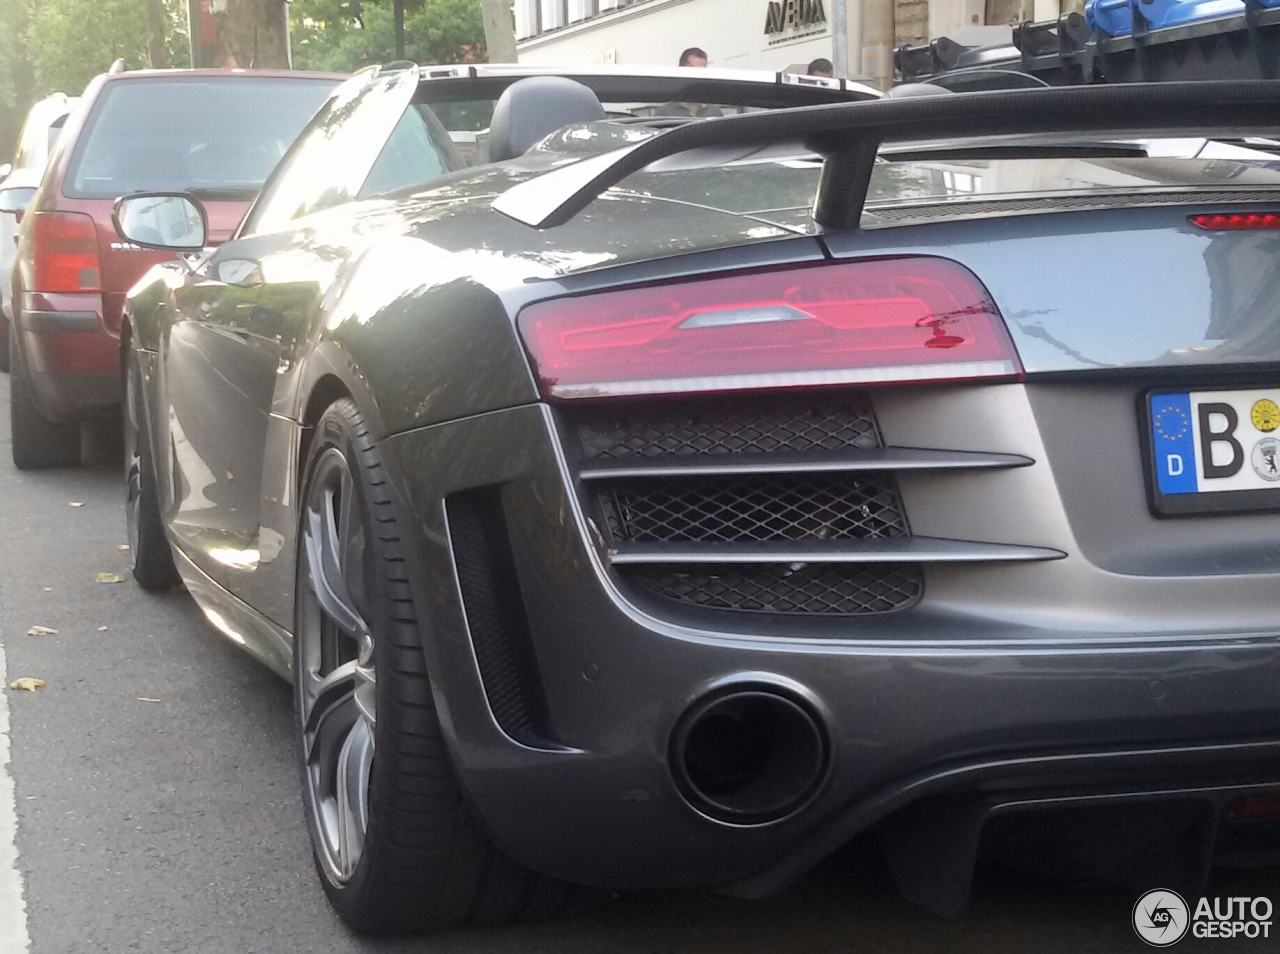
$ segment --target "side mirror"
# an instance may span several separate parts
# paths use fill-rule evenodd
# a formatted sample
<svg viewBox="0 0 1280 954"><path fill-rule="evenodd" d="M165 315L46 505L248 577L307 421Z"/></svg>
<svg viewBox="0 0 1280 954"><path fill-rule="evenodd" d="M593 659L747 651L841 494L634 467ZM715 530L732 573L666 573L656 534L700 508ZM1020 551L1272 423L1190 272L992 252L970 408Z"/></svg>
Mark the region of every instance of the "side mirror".
<svg viewBox="0 0 1280 954"><path fill-rule="evenodd" d="M157 193L130 194L117 200L113 212L113 223L119 235L126 240L142 247L180 252L197 252L203 249L207 241L207 215L201 203L188 193Z"/></svg>
<svg viewBox="0 0 1280 954"><path fill-rule="evenodd" d="M8 188L0 188L0 213L6 213L15 215L20 219L27 209L37 190L35 187L26 187L17 186Z"/></svg>

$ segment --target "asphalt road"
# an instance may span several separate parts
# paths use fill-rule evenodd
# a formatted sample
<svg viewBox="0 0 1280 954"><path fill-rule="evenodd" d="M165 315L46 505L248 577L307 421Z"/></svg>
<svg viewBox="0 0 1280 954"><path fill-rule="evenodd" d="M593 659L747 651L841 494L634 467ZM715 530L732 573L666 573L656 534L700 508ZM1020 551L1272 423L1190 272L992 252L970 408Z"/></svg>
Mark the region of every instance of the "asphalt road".
<svg viewBox="0 0 1280 954"><path fill-rule="evenodd" d="M955 922L938 919L899 899L874 852L856 846L780 897L753 904L700 893L649 893L612 898L590 913L529 926L416 939L357 939L328 910L313 872L298 792L288 687L209 628L186 595L148 596L132 583L96 583L99 572L127 574L120 471L109 450L81 470L20 474L9 463L7 381L0 375L0 640L10 680L29 675L47 682L37 693L3 691L9 708L20 883L25 894L26 928L33 954L366 952L519 952L527 954L747 952L1099 952L1147 950L1129 926L1134 895L981 872L970 913ZM1280 911L1280 871L1256 870L1216 875L1210 894L1271 897ZM1273 951L1280 941L1187 940L1178 951ZM22 945L9 944L18 914L5 904L5 871L0 869L0 954L21 954ZM0 866L4 860L4 805L0 804ZM34 624L57 630L56 634L25 635ZM3 711L0 707L0 761L3 755Z"/></svg>

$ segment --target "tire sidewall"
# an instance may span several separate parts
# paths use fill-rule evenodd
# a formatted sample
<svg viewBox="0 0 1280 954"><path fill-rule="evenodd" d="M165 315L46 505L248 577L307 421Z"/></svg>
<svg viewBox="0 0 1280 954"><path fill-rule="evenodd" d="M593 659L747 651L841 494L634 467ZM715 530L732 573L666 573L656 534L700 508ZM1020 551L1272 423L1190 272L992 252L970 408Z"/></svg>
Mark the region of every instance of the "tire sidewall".
<svg viewBox="0 0 1280 954"><path fill-rule="evenodd" d="M308 776L303 723L301 631L300 606L302 594L308 586L304 531L316 461L329 448L337 448L346 459L356 492L360 517L364 522L375 561L378 541L370 526L367 477L351 417L360 413L351 399L342 399L330 407L315 425L315 435L308 450L300 486L295 565L294 631L294 720L296 732L296 753L307 825L313 852L313 860L325 891L334 907L348 922L359 907L378 853L380 762L377 753L383 742L384 729L381 721L375 724L375 753L370 773L369 818L362 855L350 879L344 883L336 880L322 859L319 847L321 837ZM383 616L381 582L376 572L369 575L372 588L367 622L374 636L374 663L379 676L375 691L379 709L385 712L382 655Z"/></svg>

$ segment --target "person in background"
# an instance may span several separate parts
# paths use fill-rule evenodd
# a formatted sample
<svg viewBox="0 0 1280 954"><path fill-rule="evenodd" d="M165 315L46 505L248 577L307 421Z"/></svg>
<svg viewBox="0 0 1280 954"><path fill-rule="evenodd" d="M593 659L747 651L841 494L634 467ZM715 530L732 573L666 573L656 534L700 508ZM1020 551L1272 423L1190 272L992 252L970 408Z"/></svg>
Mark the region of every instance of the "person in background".
<svg viewBox="0 0 1280 954"><path fill-rule="evenodd" d="M708 57L705 51L697 47L690 47L682 52L679 59L678 65L682 67L707 68L708 64Z"/></svg>
<svg viewBox="0 0 1280 954"><path fill-rule="evenodd" d="M829 59L820 57L810 62L806 70L807 75L829 78L834 78L834 70L832 62Z"/></svg>
<svg viewBox="0 0 1280 954"><path fill-rule="evenodd" d="M712 104L684 102L668 102L657 108L654 115L664 117L686 117L697 118L720 117L723 113L720 108ZM707 54L701 48L691 47L681 53L678 65L682 67L706 68L708 64Z"/></svg>

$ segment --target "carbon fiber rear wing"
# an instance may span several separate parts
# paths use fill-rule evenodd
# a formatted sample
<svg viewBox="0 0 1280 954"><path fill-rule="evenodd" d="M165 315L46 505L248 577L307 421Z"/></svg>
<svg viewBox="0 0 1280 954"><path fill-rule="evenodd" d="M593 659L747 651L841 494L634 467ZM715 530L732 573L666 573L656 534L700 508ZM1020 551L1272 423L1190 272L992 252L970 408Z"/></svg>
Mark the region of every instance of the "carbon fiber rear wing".
<svg viewBox="0 0 1280 954"><path fill-rule="evenodd" d="M795 108L689 122L637 144L561 167L515 186L494 201L494 209L538 230L564 225L610 187L661 159L701 150L730 159L732 149L798 143L824 159L813 211L814 220L828 230L858 228L875 159L882 143L989 140L995 137L1051 137L1064 143L1084 135L1123 139L1168 137L1239 138L1280 132L1280 79L1127 84L981 92Z"/></svg>

